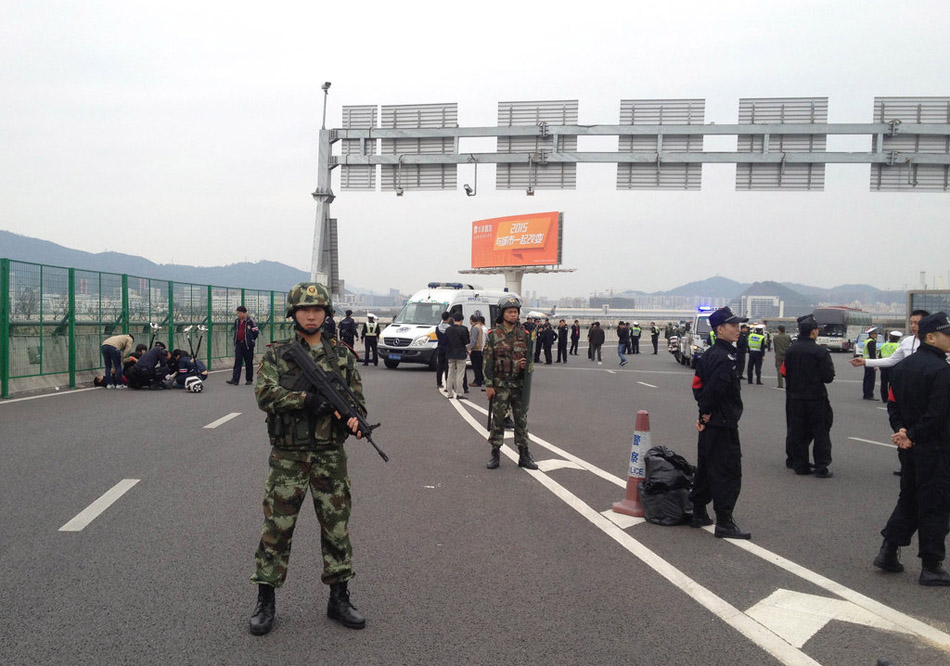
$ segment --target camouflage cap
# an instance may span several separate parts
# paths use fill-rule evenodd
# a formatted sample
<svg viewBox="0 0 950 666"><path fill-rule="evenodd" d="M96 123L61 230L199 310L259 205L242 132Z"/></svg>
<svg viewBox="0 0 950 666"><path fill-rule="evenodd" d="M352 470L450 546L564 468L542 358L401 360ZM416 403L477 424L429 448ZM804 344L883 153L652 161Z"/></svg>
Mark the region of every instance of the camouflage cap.
<svg viewBox="0 0 950 666"><path fill-rule="evenodd" d="M332 299L329 291L325 285L315 282L303 282L295 285L288 291L287 298L286 318L291 318L295 309L300 307L315 306L323 307L326 311L328 316L332 316L333 312L332 307Z"/></svg>

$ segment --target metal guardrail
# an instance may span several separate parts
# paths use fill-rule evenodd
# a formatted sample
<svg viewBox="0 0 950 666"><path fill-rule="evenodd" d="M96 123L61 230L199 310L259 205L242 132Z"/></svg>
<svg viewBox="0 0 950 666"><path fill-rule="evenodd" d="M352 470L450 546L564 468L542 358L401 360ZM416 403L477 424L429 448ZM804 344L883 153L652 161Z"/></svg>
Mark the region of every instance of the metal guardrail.
<svg viewBox="0 0 950 666"><path fill-rule="evenodd" d="M243 304L258 324L262 343L289 336L292 332L283 317L284 292L184 283L120 274L46 265L0 258L0 398L10 397L13 382L35 377L61 376L71 388L76 387L77 375L104 368L100 348L104 339L115 334L130 333L140 342L148 344L152 333L151 324L159 324L158 338L171 349L187 344L187 326L204 325L208 327L201 356L210 368L213 361L233 357L233 329L236 307Z"/></svg>

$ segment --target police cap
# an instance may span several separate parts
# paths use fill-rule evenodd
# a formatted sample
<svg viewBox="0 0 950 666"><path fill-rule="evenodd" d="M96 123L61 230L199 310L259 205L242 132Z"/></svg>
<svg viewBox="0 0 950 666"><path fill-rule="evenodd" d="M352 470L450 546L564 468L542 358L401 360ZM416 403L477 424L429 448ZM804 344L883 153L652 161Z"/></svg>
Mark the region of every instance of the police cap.
<svg viewBox="0 0 950 666"><path fill-rule="evenodd" d="M938 312L921 319L918 325L918 336L922 339L926 334L931 333L940 332L950 334L950 318L946 312Z"/></svg>
<svg viewBox="0 0 950 666"><path fill-rule="evenodd" d="M809 314L797 318L798 327L800 335L804 335L807 336L811 331L819 328L818 324L813 315L814 314Z"/></svg>
<svg viewBox="0 0 950 666"><path fill-rule="evenodd" d="M748 318L739 317L733 313L729 307L723 307L712 313L709 317L709 321L712 328L714 330L721 325L729 323L735 323L735 324L747 322Z"/></svg>

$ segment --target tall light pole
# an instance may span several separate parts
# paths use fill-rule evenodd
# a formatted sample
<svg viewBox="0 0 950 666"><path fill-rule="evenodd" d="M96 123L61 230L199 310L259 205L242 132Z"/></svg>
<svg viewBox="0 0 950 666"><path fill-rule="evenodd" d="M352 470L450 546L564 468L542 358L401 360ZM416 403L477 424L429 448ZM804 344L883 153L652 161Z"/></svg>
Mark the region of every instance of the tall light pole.
<svg viewBox="0 0 950 666"><path fill-rule="evenodd" d="M329 207L334 198L331 188L330 166L329 164L331 148L330 143L330 134L325 125L328 91L332 82L325 82L321 87L324 93L323 116L321 129L319 133L318 150L317 186L312 196L316 204L316 214L311 266L311 280L325 282L332 293L334 288L333 281L334 276L329 215Z"/></svg>
<svg viewBox="0 0 950 666"><path fill-rule="evenodd" d="M328 95L328 91L331 86L331 82L326 82L322 85L322 89L325 95L324 100L323 107L323 111L322 124L321 129L326 130L326 112Z"/></svg>

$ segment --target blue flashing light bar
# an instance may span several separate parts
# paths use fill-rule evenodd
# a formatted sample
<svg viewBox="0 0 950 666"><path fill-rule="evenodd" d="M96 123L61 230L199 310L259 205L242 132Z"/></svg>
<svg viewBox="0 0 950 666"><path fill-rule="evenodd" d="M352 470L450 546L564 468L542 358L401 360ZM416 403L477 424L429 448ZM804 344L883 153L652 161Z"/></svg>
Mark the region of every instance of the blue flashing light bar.
<svg viewBox="0 0 950 666"><path fill-rule="evenodd" d="M715 308L711 306L706 306L702 305L697 307L697 311L702 312L710 312L715 310Z"/></svg>

